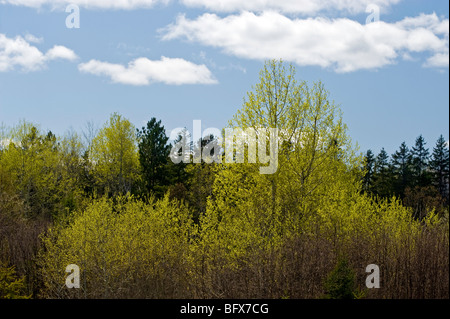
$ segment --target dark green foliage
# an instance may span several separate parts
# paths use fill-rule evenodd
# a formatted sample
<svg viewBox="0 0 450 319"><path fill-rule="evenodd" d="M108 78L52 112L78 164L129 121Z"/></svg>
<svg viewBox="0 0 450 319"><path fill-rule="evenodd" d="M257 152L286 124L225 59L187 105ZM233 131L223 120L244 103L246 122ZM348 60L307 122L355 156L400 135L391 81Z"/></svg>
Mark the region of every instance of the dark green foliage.
<svg viewBox="0 0 450 319"><path fill-rule="evenodd" d="M433 150L430 163L430 167L433 173L433 183L438 189L442 197L446 199L448 205L449 195L449 164L449 150L444 139L442 135L441 135L436 143L436 145Z"/></svg>
<svg viewBox="0 0 450 319"><path fill-rule="evenodd" d="M383 147L380 152L377 156L375 160L373 182L374 186L373 187L373 193L382 197L386 197L392 195L392 186L391 188L392 180L392 176L389 163L389 156Z"/></svg>
<svg viewBox="0 0 450 319"><path fill-rule="evenodd" d="M403 142L398 150L392 156L392 163L394 182L394 187L396 194L403 198L406 187L411 184L412 178L412 156L410 151L405 142Z"/></svg>
<svg viewBox="0 0 450 319"><path fill-rule="evenodd" d="M448 213L449 195L449 150L445 140L442 134L438 139L431 155L426 146L425 138L421 135L416 138L415 144L410 151L405 142L402 143L399 149L390 158L383 148L374 160L372 151L368 150L365 156L365 175L362 181L364 191L383 198L394 196L401 198L406 206L412 208L414 218L421 220L433 209L440 215L444 215L447 210Z"/></svg>
<svg viewBox="0 0 450 319"><path fill-rule="evenodd" d="M144 183L148 192L153 192L159 197L161 197L167 189L168 185L167 166L170 149L170 145L167 144L168 138L166 135L164 127L161 122L153 118L147 123L147 126L137 130L137 134L139 146L139 159L143 173Z"/></svg>
<svg viewBox="0 0 450 319"><path fill-rule="evenodd" d="M15 267L6 267L0 260L0 299L29 299L30 297L25 295L24 292L26 288L25 281L25 277L19 278L16 274Z"/></svg>
<svg viewBox="0 0 450 319"><path fill-rule="evenodd" d="M357 297L356 282L356 275L352 268L349 265L347 260L343 258L338 260L337 264L333 270L329 274L324 283L324 288L326 293L325 298L328 299L354 299Z"/></svg>
<svg viewBox="0 0 450 319"><path fill-rule="evenodd" d="M373 190L375 167L375 158L373 153L370 149L366 152L365 159L365 168L364 166L365 173L363 181L363 187L364 191L368 192Z"/></svg>
<svg viewBox="0 0 450 319"><path fill-rule="evenodd" d="M412 163L413 185L416 186L425 186L429 184L430 180L430 174L427 170L429 158L429 150L425 148L426 143L421 134L416 140L415 145L412 149L411 153L412 155Z"/></svg>

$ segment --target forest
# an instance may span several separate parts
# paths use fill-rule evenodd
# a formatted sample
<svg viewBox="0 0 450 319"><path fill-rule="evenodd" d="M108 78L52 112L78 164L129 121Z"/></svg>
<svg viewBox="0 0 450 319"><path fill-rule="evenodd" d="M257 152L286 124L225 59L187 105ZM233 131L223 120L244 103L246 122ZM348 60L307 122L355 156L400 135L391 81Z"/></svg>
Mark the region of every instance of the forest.
<svg viewBox="0 0 450 319"><path fill-rule="evenodd" d="M391 156L383 149L378 153L359 150L351 139L341 111L321 82L313 83L297 79L295 67L279 60L266 61L258 81L244 99L243 105L228 122L228 128L279 128L278 170L273 174L259 174L260 163L173 163L169 157L172 146L163 123L155 118L148 119L146 126L137 128L121 114L113 112L100 129L88 121L82 132L68 131L62 137L40 129L38 124L23 121L12 127L0 126L0 298L64 299L69 298L229 299L250 298L286 299L434 299L449 298L449 150L443 135L430 148L419 132L414 146L399 141L400 148ZM66 267L73 264L80 267L80 287L69 289L66 285ZM366 267L372 263L380 267L380 288L368 289ZM208 140L195 141L193 148L203 148Z"/></svg>

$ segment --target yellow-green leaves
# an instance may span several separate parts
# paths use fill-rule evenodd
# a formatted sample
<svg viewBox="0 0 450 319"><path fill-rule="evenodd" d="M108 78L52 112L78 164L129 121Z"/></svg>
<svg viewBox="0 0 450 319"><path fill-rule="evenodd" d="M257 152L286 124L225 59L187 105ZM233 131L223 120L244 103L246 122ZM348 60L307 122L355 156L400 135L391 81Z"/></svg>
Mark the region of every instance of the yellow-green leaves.
<svg viewBox="0 0 450 319"><path fill-rule="evenodd" d="M18 277L14 268L15 267L7 267L4 263L0 261L0 299L28 299L31 297L25 295L24 292L26 289L25 281L25 277L19 278Z"/></svg>
<svg viewBox="0 0 450 319"><path fill-rule="evenodd" d="M146 203L131 198L119 197L114 200L104 198L96 200L83 211L77 212L68 224L53 228L44 239L44 248L39 258L46 287L45 292L50 297L85 297L115 297L122 296L122 288L129 292L145 285L156 285L158 281L163 279L160 275L166 276L181 267L185 269L188 258L184 258L190 251L189 245L196 232L189 212L176 202L171 202L166 195L162 201ZM71 264L79 265L81 273L81 290L75 291L59 288L64 284L66 275L64 271L65 267ZM179 276L184 272L178 272L173 276ZM134 292L139 296L139 291Z"/></svg>
<svg viewBox="0 0 450 319"><path fill-rule="evenodd" d="M118 114L114 113L92 142L90 158L95 170L95 176L98 184L102 189L107 189L114 194L124 194L131 191L134 182L138 179L139 169L139 163L137 149L137 144L135 132L135 128L129 121Z"/></svg>

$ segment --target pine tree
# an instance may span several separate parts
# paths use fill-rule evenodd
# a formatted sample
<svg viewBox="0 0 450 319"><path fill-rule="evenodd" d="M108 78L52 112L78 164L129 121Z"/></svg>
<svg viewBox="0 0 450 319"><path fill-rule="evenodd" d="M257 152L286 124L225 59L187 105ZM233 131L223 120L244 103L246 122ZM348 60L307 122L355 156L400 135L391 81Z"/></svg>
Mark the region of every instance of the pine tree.
<svg viewBox="0 0 450 319"><path fill-rule="evenodd" d="M442 134L437 141L431 156L430 167L434 174L433 179L433 183L438 189L443 198L446 198L448 204L449 192L449 150L447 145Z"/></svg>
<svg viewBox="0 0 450 319"><path fill-rule="evenodd" d="M137 134L139 142L139 159L143 172L146 187L148 192L153 192L158 196L163 195L167 188L168 181L166 172L167 170L168 158L170 150L170 145L168 145L168 138L166 135L164 126L153 117L142 130L137 130Z"/></svg>

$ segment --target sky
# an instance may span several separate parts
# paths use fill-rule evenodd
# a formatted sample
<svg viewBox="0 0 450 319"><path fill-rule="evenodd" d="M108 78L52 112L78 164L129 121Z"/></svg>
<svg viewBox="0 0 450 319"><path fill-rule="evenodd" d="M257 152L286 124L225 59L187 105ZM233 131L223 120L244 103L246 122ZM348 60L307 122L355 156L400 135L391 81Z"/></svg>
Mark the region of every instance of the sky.
<svg viewBox="0 0 450 319"><path fill-rule="evenodd" d="M440 135L449 141L449 3L443 0L180 0L0 0L0 124L11 128L22 120L38 124L42 130L62 135L71 130L81 132L89 121L101 128L113 112L118 112L140 129L153 117L161 120L168 133L178 127L192 128L194 120L201 120L203 130L210 127L223 128L242 105L247 93L258 83L259 72L267 59L281 59L295 66L297 80L312 83L322 81L332 100L340 107L352 141L364 152L369 148L377 154L383 146L390 155L405 141L411 148L419 135L423 135L431 151Z"/></svg>

